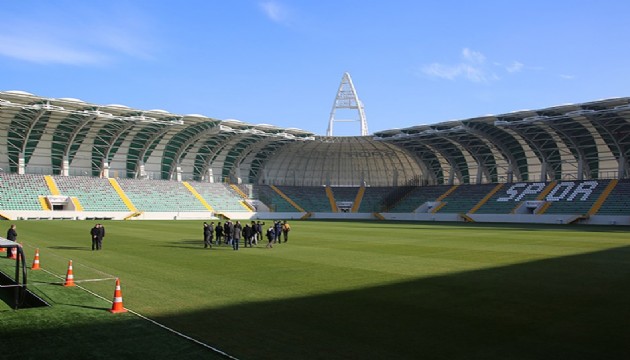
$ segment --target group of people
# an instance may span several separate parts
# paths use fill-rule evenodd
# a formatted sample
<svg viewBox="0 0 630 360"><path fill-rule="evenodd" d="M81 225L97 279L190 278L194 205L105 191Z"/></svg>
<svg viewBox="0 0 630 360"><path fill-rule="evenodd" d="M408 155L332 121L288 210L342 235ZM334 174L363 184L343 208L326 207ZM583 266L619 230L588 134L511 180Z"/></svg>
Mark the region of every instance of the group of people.
<svg viewBox="0 0 630 360"><path fill-rule="evenodd" d="M223 243L232 246L234 250L238 250L242 238L245 247L254 247L262 239L264 222L258 221L251 221L251 224L247 223L243 226L239 221L233 222L228 220L223 223L219 222L215 226L214 222L209 223L203 222L203 236L204 248L211 248L213 244L219 245ZM283 237L286 244L291 229L290 224L286 221L274 221L266 231L265 235L268 241L267 248L271 248L272 244L281 243ZM93 251L102 249L102 243L105 236L105 227L98 222L90 231ZM8 230L6 238L15 242L17 238L16 224L12 224ZM9 251L6 257L10 257Z"/></svg>
<svg viewBox="0 0 630 360"><path fill-rule="evenodd" d="M268 240L267 248L273 248L272 244L281 243L281 235L283 235L285 244L288 240L288 235L291 229L291 228L286 220L282 222L278 221L274 221L274 223L268 228L266 232L266 236Z"/></svg>
<svg viewBox="0 0 630 360"><path fill-rule="evenodd" d="M262 239L264 222L258 221L251 221L251 224L247 223L243 226L239 221L233 222L228 220L223 223L219 222L215 225L214 221L210 223L203 222L203 236L204 248L211 248L213 244L220 245L223 243L232 246L234 250L238 250L242 238L245 247L254 247ZM287 221L282 222L278 221L274 222L265 233L268 240L267 248L272 247L272 243L281 243L281 234L284 234L284 242L288 242L288 234L291 228Z"/></svg>
<svg viewBox="0 0 630 360"><path fill-rule="evenodd" d="M102 249L102 245L103 239L105 236L105 229L103 225L99 223L97 223L90 231L92 242L92 250L100 250Z"/></svg>

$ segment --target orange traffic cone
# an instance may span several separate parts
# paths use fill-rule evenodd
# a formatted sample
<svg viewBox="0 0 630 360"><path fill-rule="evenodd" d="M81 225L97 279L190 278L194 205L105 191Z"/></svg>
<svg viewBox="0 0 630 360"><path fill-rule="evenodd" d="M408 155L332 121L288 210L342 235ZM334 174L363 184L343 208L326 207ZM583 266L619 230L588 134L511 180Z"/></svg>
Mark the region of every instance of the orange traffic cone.
<svg viewBox="0 0 630 360"><path fill-rule="evenodd" d="M31 268L31 270L40 270L40 264L39 253L39 249L37 248L36 250L34 259L33 264Z"/></svg>
<svg viewBox="0 0 630 360"><path fill-rule="evenodd" d="M72 260L69 260L69 263L66 278L65 282L62 286L69 287L75 286L73 272Z"/></svg>
<svg viewBox="0 0 630 360"><path fill-rule="evenodd" d="M11 248L11 256L10 254L9 259L17 259L17 249L18 248L15 247Z"/></svg>
<svg viewBox="0 0 630 360"><path fill-rule="evenodd" d="M116 282L114 296L112 308L113 309L109 310L112 313L118 313L127 312L127 311L123 306L122 294L119 277L118 279L117 277Z"/></svg>

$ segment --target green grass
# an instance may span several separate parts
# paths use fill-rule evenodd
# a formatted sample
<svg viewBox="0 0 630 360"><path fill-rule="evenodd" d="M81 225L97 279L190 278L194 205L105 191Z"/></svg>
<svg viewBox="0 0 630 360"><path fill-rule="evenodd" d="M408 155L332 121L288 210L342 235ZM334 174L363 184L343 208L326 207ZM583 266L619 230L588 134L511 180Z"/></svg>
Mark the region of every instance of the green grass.
<svg viewBox="0 0 630 360"><path fill-rule="evenodd" d="M202 221L132 221L104 222L107 232L102 252L91 252L89 232L93 222L67 221L16 221L30 266L35 247L40 249L42 268L63 278L69 258L73 260L75 280L82 286L110 300L113 296L115 276L121 279L125 307L241 359L545 359L629 358L630 336L626 321L630 318L630 234L618 227L493 225L392 222L294 221L289 244L234 251L226 246L209 250L202 248ZM32 358L115 358L220 358L215 352L177 336L130 313L113 315L106 311L112 304L76 288L66 288L52 283L63 281L43 271L30 271L29 288L54 305L50 308L12 310L0 302L0 338L15 345L2 355ZM0 269L11 272L14 263L1 258ZM109 280L81 282L90 279Z"/></svg>

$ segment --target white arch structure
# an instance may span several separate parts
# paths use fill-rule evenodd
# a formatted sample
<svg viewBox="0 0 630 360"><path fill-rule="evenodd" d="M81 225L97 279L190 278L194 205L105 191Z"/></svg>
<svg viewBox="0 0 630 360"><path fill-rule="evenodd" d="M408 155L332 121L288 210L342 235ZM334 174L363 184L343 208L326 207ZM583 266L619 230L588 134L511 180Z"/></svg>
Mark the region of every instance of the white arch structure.
<svg viewBox="0 0 630 360"><path fill-rule="evenodd" d="M360 121L360 136L368 136L368 127L363 104L359 99L355 88L349 73L345 72L343 76L334 101L330 115L326 136L333 136L333 126L334 122L351 122ZM357 110L359 119L336 119L335 114L337 109L344 109Z"/></svg>

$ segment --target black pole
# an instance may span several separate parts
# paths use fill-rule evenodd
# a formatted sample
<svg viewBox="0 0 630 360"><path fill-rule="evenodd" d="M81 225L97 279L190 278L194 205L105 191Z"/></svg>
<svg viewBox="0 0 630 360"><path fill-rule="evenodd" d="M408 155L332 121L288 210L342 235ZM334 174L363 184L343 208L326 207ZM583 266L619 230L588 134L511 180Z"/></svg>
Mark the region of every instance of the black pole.
<svg viewBox="0 0 630 360"><path fill-rule="evenodd" d="M23 250L21 246L16 245L17 254L16 261L16 266L15 279L16 285L14 294L15 302L14 309L17 310L21 304L25 297L27 276L25 262L25 256ZM20 286L20 267L22 271L22 283ZM11 251L10 248L6 250Z"/></svg>

